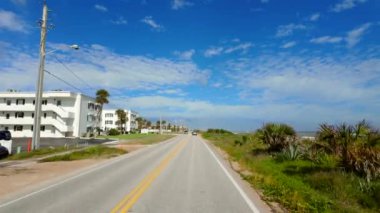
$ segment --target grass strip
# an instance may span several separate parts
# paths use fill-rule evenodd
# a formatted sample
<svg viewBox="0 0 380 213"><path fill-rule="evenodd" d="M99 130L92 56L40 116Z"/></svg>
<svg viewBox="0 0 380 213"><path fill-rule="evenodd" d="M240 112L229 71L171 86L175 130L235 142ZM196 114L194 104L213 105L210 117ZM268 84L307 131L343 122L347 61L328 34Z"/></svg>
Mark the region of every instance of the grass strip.
<svg viewBox="0 0 380 213"><path fill-rule="evenodd" d="M101 145L97 145L99 146L95 146L89 147L83 150L77 151L72 152L67 154L54 156L42 159L40 162L45 162L64 161L70 161L87 159L102 158L109 158L118 156L127 153L127 151L121 149L109 147Z"/></svg>

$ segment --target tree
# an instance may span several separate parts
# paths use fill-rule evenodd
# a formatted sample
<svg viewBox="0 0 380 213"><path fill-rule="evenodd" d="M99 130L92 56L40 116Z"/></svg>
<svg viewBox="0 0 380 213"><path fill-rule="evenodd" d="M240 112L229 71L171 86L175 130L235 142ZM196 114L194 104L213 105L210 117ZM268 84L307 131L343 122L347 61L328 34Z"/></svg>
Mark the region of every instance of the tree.
<svg viewBox="0 0 380 213"><path fill-rule="evenodd" d="M268 150L269 151L273 151L277 152L281 151L288 146L291 142L295 141L296 133L294 129L290 126L286 124L270 123L266 123L268 124L264 124L262 128L257 131L259 137L265 144L269 145Z"/></svg>
<svg viewBox="0 0 380 213"><path fill-rule="evenodd" d="M128 120L126 112L122 109L117 109L116 112L115 112L118 118L118 120L116 122L117 125L119 125L119 129L122 133L123 135L125 132L125 125Z"/></svg>
<svg viewBox="0 0 380 213"><path fill-rule="evenodd" d="M100 105L100 107L97 113L97 126L101 126L99 125L101 121L101 116L104 104L108 104L109 102L108 98L109 98L110 95L107 90L103 89L101 89L96 92L96 97L95 101ZM100 132L97 133L100 134Z"/></svg>

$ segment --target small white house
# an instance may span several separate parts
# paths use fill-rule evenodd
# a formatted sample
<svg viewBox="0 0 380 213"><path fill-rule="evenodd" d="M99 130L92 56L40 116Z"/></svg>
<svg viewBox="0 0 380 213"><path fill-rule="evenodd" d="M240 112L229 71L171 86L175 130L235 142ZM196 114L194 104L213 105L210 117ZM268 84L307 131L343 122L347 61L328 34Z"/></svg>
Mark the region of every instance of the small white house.
<svg viewBox="0 0 380 213"><path fill-rule="evenodd" d="M88 132L92 132L99 124L97 117L100 106L95 103L95 99L80 93L76 93L67 91L49 91L43 93L42 100L41 127L41 137L80 137ZM35 103L35 92L0 92L0 130L9 130L13 137L32 137L33 130Z"/></svg>

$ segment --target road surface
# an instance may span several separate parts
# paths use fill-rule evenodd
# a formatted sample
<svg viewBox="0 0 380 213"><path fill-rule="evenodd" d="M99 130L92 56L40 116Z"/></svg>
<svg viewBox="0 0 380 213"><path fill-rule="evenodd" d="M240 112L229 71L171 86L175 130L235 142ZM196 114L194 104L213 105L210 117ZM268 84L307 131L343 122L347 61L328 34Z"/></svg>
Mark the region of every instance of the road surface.
<svg viewBox="0 0 380 213"><path fill-rule="evenodd" d="M236 174L232 174L221 158L212 151L209 146L201 138L196 136L185 135L173 138L165 142L119 157L70 177L61 180L28 193L0 202L0 212L56 212L79 212L83 213L108 212L175 213L199 212L212 213L266 212L270 211L262 201L253 198L247 193Z"/></svg>

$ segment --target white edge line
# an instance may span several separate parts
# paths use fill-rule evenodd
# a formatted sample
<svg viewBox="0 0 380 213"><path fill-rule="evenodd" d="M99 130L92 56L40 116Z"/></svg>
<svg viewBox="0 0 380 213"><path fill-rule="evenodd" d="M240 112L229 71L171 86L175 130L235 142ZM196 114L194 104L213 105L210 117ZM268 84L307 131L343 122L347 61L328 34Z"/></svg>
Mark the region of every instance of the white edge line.
<svg viewBox="0 0 380 213"><path fill-rule="evenodd" d="M70 181L95 171L111 165L125 159L127 159L138 154L139 153L148 149L142 149L135 152L133 152L129 155L125 155L108 163L99 166L95 166L95 168L93 168L77 175L70 177L59 182L48 186L39 190L30 193L13 200L7 202L2 204L0 204L0 208L7 206L24 199L32 196L39 193L55 187L62 184ZM156 146L165 142L172 142L176 137L169 139L166 141L161 142L149 147L150 148Z"/></svg>
<svg viewBox="0 0 380 213"><path fill-rule="evenodd" d="M227 170L216 156L215 154L203 140L202 138L201 141L205 146L217 162L227 176L239 192L252 211L252 212L257 213L259 213L260 212L256 206L255 206L251 200L241 188L231 175Z"/></svg>

